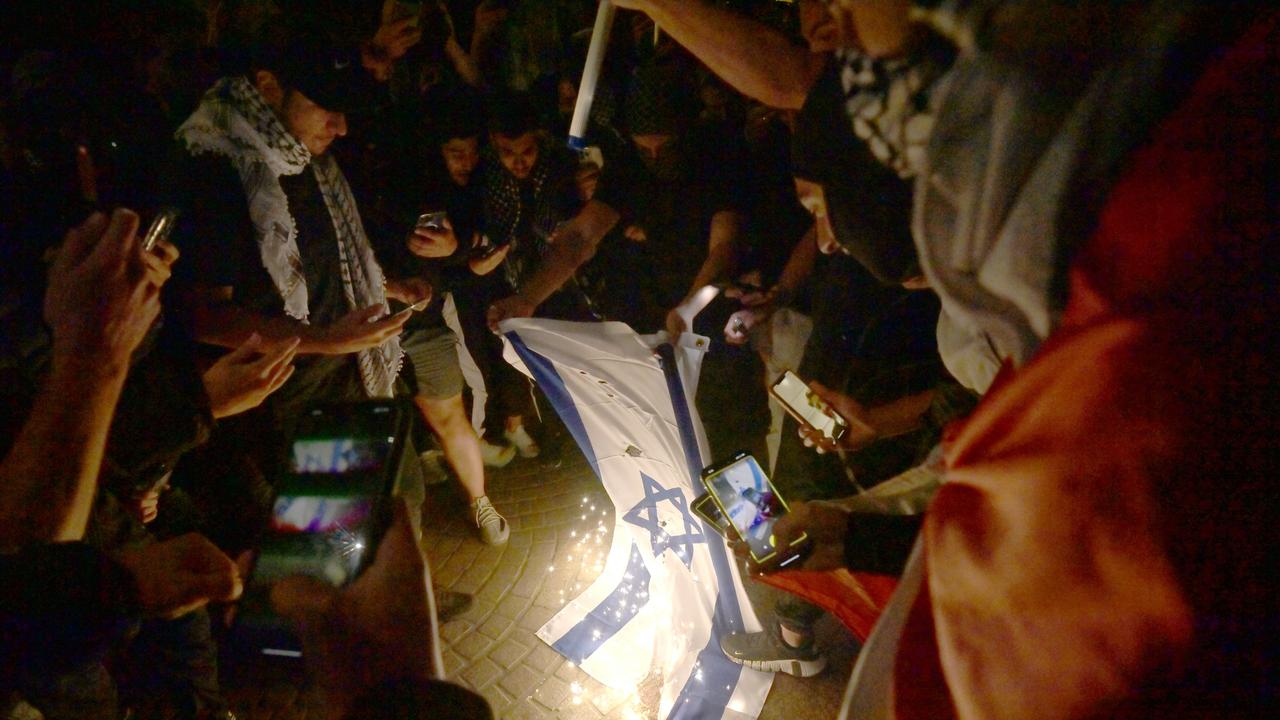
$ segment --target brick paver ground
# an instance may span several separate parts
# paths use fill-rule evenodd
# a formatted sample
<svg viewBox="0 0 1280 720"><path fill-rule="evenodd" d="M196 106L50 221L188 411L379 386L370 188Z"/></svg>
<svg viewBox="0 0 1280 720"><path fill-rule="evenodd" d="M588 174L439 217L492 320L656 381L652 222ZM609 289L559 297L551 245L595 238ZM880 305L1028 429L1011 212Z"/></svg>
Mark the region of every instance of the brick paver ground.
<svg viewBox="0 0 1280 720"><path fill-rule="evenodd" d="M613 509L601 486L574 446L561 447L562 462L518 461L506 469L489 472L489 494L495 505L509 519L512 529L508 544L498 547L483 546L466 517L466 505L448 483L430 486L424 543L437 587L474 594L476 602L468 612L441 627L447 678L484 694L500 719L549 718L595 720L655 717L660 689L656 676L633 692L618 692L603 686L542 642L534 633L562 606L597 577L609 544ZM819 627L820 642L828 649L829 668L820 676L803 680L779 674L760 718L771 720L832 718L836 714L854 655L854 640L837 622L825 617ZM247 678L232 672L228 690L240 718L306 718L314 704L313 694L287 678L266 679L258 672ZM770 591L753 582L748 589L763 620L768 614Z"/></svg>

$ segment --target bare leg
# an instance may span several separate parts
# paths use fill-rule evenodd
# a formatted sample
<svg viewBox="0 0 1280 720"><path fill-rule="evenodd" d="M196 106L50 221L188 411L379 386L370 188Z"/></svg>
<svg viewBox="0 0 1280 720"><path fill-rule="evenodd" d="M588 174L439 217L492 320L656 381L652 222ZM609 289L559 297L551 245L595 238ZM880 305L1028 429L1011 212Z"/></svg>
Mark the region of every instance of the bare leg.
<svg viewBox="0 0 1280 720"><path fill-rule="evenodd" d="M415 397L415 402L423 414L428 424L439 439L445 458L456 474L472 502L485 495L485 482L483 465L478 437L468 418L462 402L462 398L459 394L448 398L438 399Z"/></svg>

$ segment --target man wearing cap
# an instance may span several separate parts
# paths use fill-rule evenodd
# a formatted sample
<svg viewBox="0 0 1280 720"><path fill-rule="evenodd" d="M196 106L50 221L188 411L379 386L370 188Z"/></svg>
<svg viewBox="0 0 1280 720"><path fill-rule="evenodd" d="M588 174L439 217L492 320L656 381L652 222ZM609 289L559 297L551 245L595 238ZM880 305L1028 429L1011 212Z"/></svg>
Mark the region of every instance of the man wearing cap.
<svg viewBox="0 0 1280 720"><path fill-rule="evenodd" d="M430 296L429 285L388 282L375 256L347 180L328 150L333 142L347 133L347 114L371 107L378 93L371 73L384 77L387 62L406 49L413 36L395 32L398 23L385 23L374 40L389 36L401 41L364 48L344 47L317 31L294 29L275 51L262 53L248 74L221 79L176 133L185 151L178 186L183 216L175 237L192 258L186 296L194 336L202 342L228 347L256 333L269 343L298 337L298 360L295 373L273 403L275 426L288 436L301 413L317 403L392 397L404 355L397 338L412 312L389 313L388 298L412 305ZM423 491L420 474L410 472L402 490L420 503ZM487 514L496 526L495 540L505 540L506 521L493 511ZM438 247L438 257L452 254L454 247Z"/></svg>

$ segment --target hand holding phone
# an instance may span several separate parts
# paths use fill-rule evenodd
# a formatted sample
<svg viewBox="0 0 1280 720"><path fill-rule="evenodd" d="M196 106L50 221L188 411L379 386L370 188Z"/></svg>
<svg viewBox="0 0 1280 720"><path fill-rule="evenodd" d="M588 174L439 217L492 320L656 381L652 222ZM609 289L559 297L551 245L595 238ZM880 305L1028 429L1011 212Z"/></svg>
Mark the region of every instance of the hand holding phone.
<svg viewBox="0 0 1280 720"><path fill-rule="evenodd" d="M814 431L833 443L839 441L848 430L848 422L833 410L829 404L820 397L793 372L788 370L771 386L769 392L804 429Z"/></svg>
<svg viewBox="0 0 1280 720"><path fill-rule="evenodd" d="M710 467L704 471L702 480L720 513L726 518L735 535L745 544L751 560L761 566L772 562L773 567L786 567L801 557L808 539L804 533L780 539L773 530L778 520L787 514L788 507L758 463L750 454L740 452L721 465Z"/></svg>
<svg viewBox="0 0 1280 720"><path fill-rule="evenodd" d="M391 521L396 485L408 433L408 413L392 401L319 406L302 417L288 451L288 471L278 483L268 530L259 548L237 618L236 645L252 653L285 658L300 658L301 646L289 627L273 611L268 598L276 582L299 574L333 587L344 587L353 581L369 566Z"/></svg>

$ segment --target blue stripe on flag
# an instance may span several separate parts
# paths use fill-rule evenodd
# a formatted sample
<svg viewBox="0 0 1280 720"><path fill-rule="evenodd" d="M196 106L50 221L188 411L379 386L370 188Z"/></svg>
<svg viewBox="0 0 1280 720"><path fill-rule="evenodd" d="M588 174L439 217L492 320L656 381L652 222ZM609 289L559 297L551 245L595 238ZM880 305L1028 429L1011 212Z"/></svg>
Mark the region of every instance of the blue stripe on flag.
<svg viewBox="0 0 1280 720"><path fill-rule="evenodd" d="M512 344L518 354L571 433L598 478L602 480L597 459L584 424L575 404L562 379L549 359L529 349L516 332L508 332L504 335Z"/></svg>
<svg viewBox="0 0 1280 720"><path fill-rule="evenodd" d="M720 649L719 640L723 635L744 630L742 615L732 577L725 547L720 543L710 541L707 545L716 574L718 590L713 618L713 626L707 645L699 652L694 671L675 700L669 720L691 720L722 716L741 674L742 667L728 660ZM666 344L657 347L683 442L693 487L700 487L702 464L688 403L679 374L673 348Z"/></svg>
<svg viewBox="0 0 1280 720"><path fill-rule="evenodd" d="M627 570L623 578L606 599L553 644L554 648L567 658L579 664L593 653L625 625L644 603L636 603L637 609L632 611L628 602L622 618L618 620L616 613L621 610L623 598L632 599L636 590L644 590L646 603L649 589L650 574L633 542ZM577 407L552 361L527 347L516 332L507 332L506 336L575 439L597 476L602 480L597 458ZM607 618L613 618L614 623L606 622Z"/></svg>
<svg viewBox="0 0 1280 720"><path fill-rule="evenodd" d="M632 542L629 562L623 578L616 589L578 623L555 642L552 647L574 663L580 664L623 628L639 611L640 607L648 602L650 575L637 546ZM636 601L637 594L642 591L646 594L640 601Z"/></svg>

